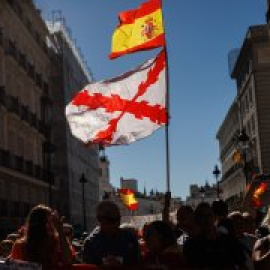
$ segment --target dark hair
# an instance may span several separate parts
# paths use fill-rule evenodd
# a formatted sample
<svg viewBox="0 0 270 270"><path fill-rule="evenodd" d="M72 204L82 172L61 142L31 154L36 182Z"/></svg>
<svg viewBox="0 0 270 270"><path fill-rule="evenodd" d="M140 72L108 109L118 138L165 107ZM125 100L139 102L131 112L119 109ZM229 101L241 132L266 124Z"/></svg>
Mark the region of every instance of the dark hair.
<svg viewBox="0 0 270 270"><path fill-rule="evenodd" d="M103 201L99 203L96 210L96 214L98 221L101 221L105 219L108 221L114 222L116 221L120 221L121 215L120 216L120 211L118 205L112 201Z"/></svg>
<svg viewBox="0 0 270 270"><path fill-rule="evenodd" d="M212 203L212 208L214 215L220 217L227 216L228 214L228 205L225 201L221 200L217 200Z"/></svg>
<svg viewBox="0 0 270 270"><path fill-rule="evenodd" d="M163 221L155 221L151 223L145 228L144 234L144 238L147 239L152 233L156 233L160 235L162 237L164 246L165 248L174 244L176 244L176 237L172 228L170 225Z"/></svg>
<svg viewBox="0 0 270 270"><path fill-rule="evenodd" d="M40 204L32 208L27 218L27 228L25 237L26 249L26 256L28 260L32 262L36 262L42 264L50 264L52 259L55 246L55 238L48 234L47 227L48 218L52 213L52 209L44 205Z"/></svg>
<svg viewBox="0 0 270 270"><path fill-rule="evenodd" d="M202 202L198 204L194 212L194 216L195 220L197 223L198 224L202 224L202 217L204 217L205 218L206 216L209 217L209 215L213 215L214 217L213 211L210 204L207 202ZM205 214L204 210L205 212L205 210L209 212L206 212L208 214Z"/></svg>

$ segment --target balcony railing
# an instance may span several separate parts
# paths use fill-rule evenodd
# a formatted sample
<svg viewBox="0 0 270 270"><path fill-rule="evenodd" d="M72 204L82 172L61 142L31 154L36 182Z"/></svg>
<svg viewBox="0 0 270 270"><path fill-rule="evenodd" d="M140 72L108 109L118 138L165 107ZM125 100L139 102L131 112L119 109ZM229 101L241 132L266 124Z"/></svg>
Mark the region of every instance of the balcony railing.
<svg viewBox="0 0 270 270"><path fill-rule="evenodd" d="M40 166L33 163L32 161L26 160L23 157L11 154L9 150L0 149L0 166L14 170L28 176L33 177L38 180L46 183L50 183L49 182L51 178L51 183L54 184L54 172L47 169L45 169Z"/></svg>
<svg viewBox="0 0 270 270"><path fill-rule="evenodd" d="M6 99L6 106L9 111L19 114L20 108L18 98L11 96L7 96Z"/></svg>
<svg viewBox="0 0 270 270"><path fill-rule="evenodd" d="M0 30L0 46L3 47L4 41L3 33L3 29L1 27Z"/></svg>

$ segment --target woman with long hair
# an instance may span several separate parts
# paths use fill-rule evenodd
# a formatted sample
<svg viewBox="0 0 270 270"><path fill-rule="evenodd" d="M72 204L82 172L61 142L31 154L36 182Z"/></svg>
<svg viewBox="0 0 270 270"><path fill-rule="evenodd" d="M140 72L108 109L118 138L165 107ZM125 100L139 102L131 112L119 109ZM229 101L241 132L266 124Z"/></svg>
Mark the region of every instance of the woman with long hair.
<svg viewBox="0 0 270 270"><path fill-rule="evenodd" d="M71 255L70 246L66 237L63 231L63 217L59 217L58 213L45 205L40 204L34 207L30 212L26 222L26 228L25 235L14 243L10 257L11 259L15 259L37 263L42 265L43 269L55 269L63 265L67 265L71 264L72 257Z"/></svg>

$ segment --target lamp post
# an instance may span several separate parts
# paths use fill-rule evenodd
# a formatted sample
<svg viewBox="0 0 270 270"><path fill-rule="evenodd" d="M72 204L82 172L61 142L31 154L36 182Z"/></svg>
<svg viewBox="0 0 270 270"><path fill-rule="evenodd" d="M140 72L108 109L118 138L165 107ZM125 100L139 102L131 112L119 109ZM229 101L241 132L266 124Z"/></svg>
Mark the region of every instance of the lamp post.
<svg viewBox="0 0 270 270"><path fill-rule="evenodd" d="M248 183L248 176L247 159L247 150L248 146L249 138L244 129L242 129L242 130L238 136L238 141L240 145L243 158L243 168L245 177L245 181L247 185Z"/></svg>
<svg viewBox="0 0 270 270"><path fill-rule="evenodd" d="M49 187L49 192L48 196L49 202L49 206L52 207L52 197L53 199L52 193L52 189L53 181L52 177L53 177L51 160L52 158L52 154L54 153L55 149L55 148L50 141L46 140L43 144L43 150L45 154L46 166L46 174L48 179L47 179Z"/></svg>
<svg viewBox="0 0 270 270"><path fill-rule="evenodd" d="M80 180L79 180L82 185L82 208L83 224L83 228L85 232L87 227L86 220L86 215L85 200L85 183L87 183L87 180L84 174L82 174L80 178Z"/></svg>
<svg viewBox="0 0 270 270"><path fill-rule="evenodd" d="M217 197L219 200L220 196L219 183L218 177L219 179L219 176L221 173L218 167L218 165L215 165L213 172L214 177L215 175L216 181L216 187Z"/></svg>

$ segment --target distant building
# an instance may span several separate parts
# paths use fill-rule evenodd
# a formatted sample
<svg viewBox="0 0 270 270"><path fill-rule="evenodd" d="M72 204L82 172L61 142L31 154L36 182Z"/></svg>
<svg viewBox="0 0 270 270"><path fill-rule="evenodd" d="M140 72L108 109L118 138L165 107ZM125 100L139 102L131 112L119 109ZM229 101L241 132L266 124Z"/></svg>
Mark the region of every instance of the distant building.
<svg viewBox="0 0 270 270"><path fill-rule="evenodd" d="M197 184L190 185L190 194L186 199L186 204L191 206L194 208L196 208L198 204L202 202L206 202L210 203L210 204L217 199L217 190L216 185L210 186L207 182L205 185L200 187L201 186L195 185Z"/></svg>
<svg viewBox="0 0 270 270"><path fill-rule="evenodd" d="M110 182L110 175L109 168L110 162L108 158L105 154L105 152L100 156L99 163L100 173L99 180L100 184L99 193L99 200L108 199L106 198L112 197L115 189Z"/></svg>
<svg viewBox="0 0 270 270"><path fill-rule="evenodd" d="M238 104L235 100L229 109L225 118L218 131L216 136L219 142L221 167L222 173L222 177L220 182L220 186L223 191L221 195L222 199L227 201L231 208L235 208L243 198L246 184L245 181L245 176L243 168L242 163L236 163L234 160L234 156L238 150L237 141L237 137L240 133L239 112Z"/></svg>
<svg viewBox="0 0 270 270"><path fill-rule="evenodd" d="M136 179L125 179L122 177L121 176L120 182L121 188L126 188L131 189L135 192L138 192L138 180Z"/></svg>
<svg viewBox="0 0 270 270"><path fill-rule="evenodd" d="M270 174L270 120L269 116L270 84L270 34L269 25L258 25L249 27L245 38L234 66L231 73L231 78L235 79L237 91L236 96L230 108L217 133L217 138L219 142L220 153L220 157L222 168L222 175L221 184L223 191L223 198L230 204L232 208L237 208L245 196L247 184L252 180L252 175L258 173ZM240 150L242 157L240 162L233 162L232 156L236 150ZM239 136L241 131L245 131L248 137L245 144L239 141ZM268 21L269 19L269 0L268 2ZM269 200L264 202L268 204Z"/></svg>

